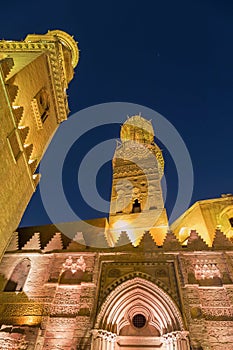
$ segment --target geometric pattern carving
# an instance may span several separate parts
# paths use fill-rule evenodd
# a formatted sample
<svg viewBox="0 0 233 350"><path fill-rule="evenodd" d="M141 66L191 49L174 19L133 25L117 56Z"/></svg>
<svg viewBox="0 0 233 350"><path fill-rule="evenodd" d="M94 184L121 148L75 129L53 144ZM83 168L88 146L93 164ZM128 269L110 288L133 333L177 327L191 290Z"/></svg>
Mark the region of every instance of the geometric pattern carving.
<svg viewBox="0 0 233 350"><path fill-rule="evenodd" d="M231 306L231 302L229 297L228 297L226 289L224 289L221 287L214 289L205 289L207 288L201 289L199 287L198 291L200 298L200 300L202 307L214 308L219 307L224 307L226 308Z"/></svg>
<svg viewBox="0 0 233 350"><path fill-rule="evenodd" d="M225 308L227 307L221 307L209 308L203 307L202 310L203 314L206 319L227 319L231 320L233 316L233 310L231 307Z"/></svg>
<svg viewBox="0 0 233 350"><path fill-rule="evenodd" d="M0 332L0 349L5 350L24 350L28 349L28 343L25 339L25 335L23 335L19 333L14 333Z"/></svg>
<svg viewBox="0 0 233 350"><path fill-rule="evenodd" d="M33 112L33 115L36 122L37 128L39 130L43 128L43 123L42 121L40 112L38 106L37 101L34 97L34 99L32 99L31 104Z"/></svg>
<svg viewBox="0 0 233 350"><path fill-rule="evenodd" d="M221 275L219 270L215 263L211 263L206 260L197 260L194 270L195 274L195 278L198 280L205 279L209 279L209 278L213 279L215 277L221 278Z"/></svg>

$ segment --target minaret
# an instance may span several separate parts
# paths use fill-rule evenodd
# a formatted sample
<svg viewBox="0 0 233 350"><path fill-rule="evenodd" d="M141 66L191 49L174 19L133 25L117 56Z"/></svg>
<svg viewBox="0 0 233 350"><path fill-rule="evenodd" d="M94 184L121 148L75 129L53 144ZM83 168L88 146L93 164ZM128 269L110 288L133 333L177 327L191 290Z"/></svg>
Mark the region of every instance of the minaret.
<svg viewBox="0 0 233 350"><path fill-rule="evenodd" d="M109 229L108 240L110 245L114 246L122 233L126 232L133 245L137 246L145 232L149 232L157 244L161 245L167 232L168 226L168 222L162 194L161 184L161 180L164 170L164 161L162 153L160 149L154 142L154 131L151 122L138 115L130 117L122 126L120 135L121 141L117 146L113 160L113 176L109 223Z"/></svg>
<svg viewBox="0 0 233 350"><path fill-rule="evenodd" d="M0 259L6 247L13 232L19 224L23 214L39 180L39 174L34 173L51 139L60 123L66 119L69 112L66 91L74 73L74 69L78 62L79 54L77 44L71 36L61 30L53 30L44 35L28 35L24 41L0 41L0 99L1 103L0 110L1 129L0 134L0 180L1 184L0 191Z"/></svg>

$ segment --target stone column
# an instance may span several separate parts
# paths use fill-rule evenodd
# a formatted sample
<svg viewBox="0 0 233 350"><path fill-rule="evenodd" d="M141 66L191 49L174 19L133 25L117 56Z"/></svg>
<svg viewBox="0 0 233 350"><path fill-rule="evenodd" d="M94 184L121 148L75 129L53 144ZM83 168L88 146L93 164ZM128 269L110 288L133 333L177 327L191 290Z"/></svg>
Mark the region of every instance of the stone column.
<svg viewBox="0 0 233 350"><path fill-rule="evenodd" d="M91 350L114 350L115 348L115 343L117 335L114 333L104 330L98 330L94 329L96 330L92 330L92 341Z"/></svg>
<svg viewBox="0 0 233 350"><path fill-rule="evenodd" d="M176 335L177 341L179 345L178 349L185 350L190 350L190 348L188 336L188 332L186 331L180 331L176 332Z"/></svg>
<svg viewBox="0 0 233 350"><path fill-rule="evenodd" d="M187 335L188 337L188 332L184 331L174 331L176 332L171 332L163 335L162 340L165 346L165 348L163 349L170 350L190 350L189 341Z"/></svg>

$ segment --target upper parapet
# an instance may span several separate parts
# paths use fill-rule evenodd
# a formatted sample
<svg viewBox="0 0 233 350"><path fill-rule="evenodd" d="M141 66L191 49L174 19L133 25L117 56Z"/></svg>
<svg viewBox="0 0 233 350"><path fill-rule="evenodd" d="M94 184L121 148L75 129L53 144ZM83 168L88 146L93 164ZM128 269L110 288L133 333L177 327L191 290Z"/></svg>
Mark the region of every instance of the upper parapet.
<svg viewBox="0 0 233 350"><path fill-rule="evenodd" d="M45 34L30 34L22 41L4 40L0 41L0 58L3 59L6 57L13 57L14 62L14 66L7 78L11 78L22 66L30 57L26 52L30 52L34 56L46 51L50 59L50 64L53 70L56 69L62 70L65 81L64 87L65 89L73 77L74 69L77 65L79 60L79 52L77 43L72 36L61 30L53 30L48 32Z"/></svg>

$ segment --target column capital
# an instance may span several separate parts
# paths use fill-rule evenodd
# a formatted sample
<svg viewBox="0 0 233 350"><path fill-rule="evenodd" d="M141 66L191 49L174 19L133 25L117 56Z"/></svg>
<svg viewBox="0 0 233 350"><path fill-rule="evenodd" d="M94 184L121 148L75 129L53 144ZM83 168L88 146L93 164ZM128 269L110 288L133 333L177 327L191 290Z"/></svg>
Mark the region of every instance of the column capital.
<svg viewBox="0 0 233 350"><path fill-rule="evenodd" d="M98 329L93 329L91 332L93 336L94 339L99 338L101 338L108 341L109 342L115 342L116 340L117 335L114 333L110 332L106 330Z"/></svg>
<svg viewBox="0 0 233 350"><path fill-rule="evenodd" d="M167 333L162 335L162 340L163 342L168 344L172 342L174 340L186 340L188 336L189 332L187 331L172 331L174 332Z"/></svg>

